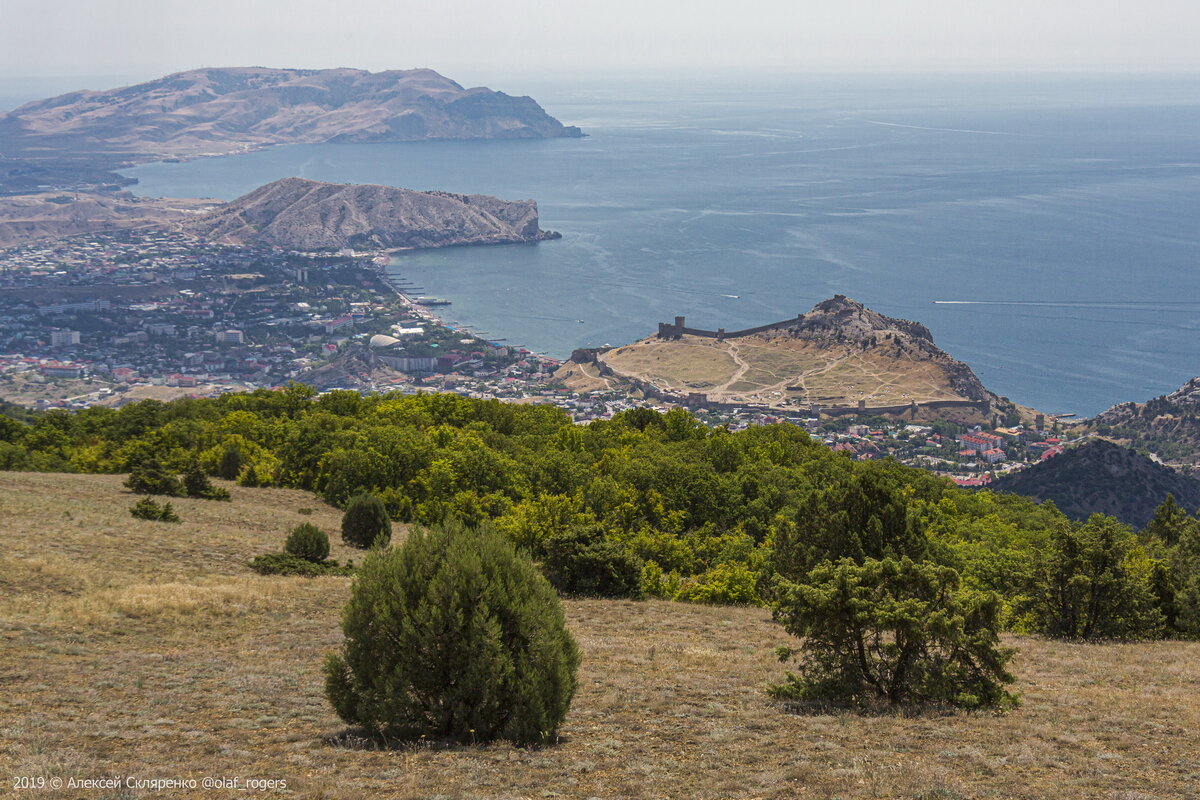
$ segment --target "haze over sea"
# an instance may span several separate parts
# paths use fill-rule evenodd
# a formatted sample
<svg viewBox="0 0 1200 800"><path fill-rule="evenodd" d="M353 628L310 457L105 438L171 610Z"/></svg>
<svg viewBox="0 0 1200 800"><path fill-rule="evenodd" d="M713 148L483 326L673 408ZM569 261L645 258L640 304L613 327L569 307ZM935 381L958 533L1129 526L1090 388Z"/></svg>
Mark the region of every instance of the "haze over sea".
<svg viewBox="0 0 1200 800"><path fill-rule="evenodd" d="M131 168L140 195L233 198L266 182L291 175L326 181L374 183L539 200L543 228L561 231L564 239L538 244L426 251L399 255L390 269L432 294L451 299L443 318L560 358L576 347L626 343L654 332L656 322L684 314L694 326L737 328L791 317L835 293L847 294L886 314L923 321L942 348L971 365L990 389L1048 412L1096 413L1114 403L1158 396L1200 372L1200 76L822 76L765 80L616 83L494 82L493 88L531 95L563 123L580 125L590 136L581 140L443 142L283 147L237 156Z"/></svg>

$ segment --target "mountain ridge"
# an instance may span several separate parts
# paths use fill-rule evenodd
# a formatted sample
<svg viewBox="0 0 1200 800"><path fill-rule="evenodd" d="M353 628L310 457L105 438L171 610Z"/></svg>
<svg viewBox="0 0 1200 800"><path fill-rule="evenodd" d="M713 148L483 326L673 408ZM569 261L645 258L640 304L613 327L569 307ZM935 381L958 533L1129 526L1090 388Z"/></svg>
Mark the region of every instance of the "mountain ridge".
<svg viewBox="0 0 1200 800"><path fill-rule="evenodd" d="M33 159L94 154L158 158L176 158L223 154L277 144L335 142L388 142L430 139L533 138L581 137L580 128L563 125L528 96L515 97L483 87L467 88L431 69L395 70L376 72L346 68L318 70L231 67L187 70L139 84L103 91L83 90L27 103L0 116L0 138L6 142L6 155Z"/></svg>
<svg viewBox="0 0 1200 800"><path fill-rule="evenodd" d="M181 224L182 230L206 239L233 244L271 246L310 251L343 249L387 250L482 244L534 242L559 236L540 229L537 205L534 200L508 201L485 195L463 195L437 191L419 191L372 184L333 184L291 177L268 183L204 215Z"/></svg>

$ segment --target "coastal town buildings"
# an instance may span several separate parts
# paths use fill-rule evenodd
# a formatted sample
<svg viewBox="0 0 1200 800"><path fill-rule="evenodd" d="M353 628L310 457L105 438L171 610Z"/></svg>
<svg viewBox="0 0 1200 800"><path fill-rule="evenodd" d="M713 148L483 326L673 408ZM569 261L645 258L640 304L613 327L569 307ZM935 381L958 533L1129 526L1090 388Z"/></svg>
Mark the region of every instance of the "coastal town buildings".
<svg viewBox="0 0 1200 800"><path fill-rule="evenodd" d="M313 383L321 391L348 389L363 392L453 392L471 397L557 406L581 424L640 406L664 410L687 402L641 397L622 389L574 393L554 381L560 361L500 342L491 342L440 320L429 300L411 296L385 279L371 254L339 255L214 245L162 231L100 235L13 248L0 256L0 397L20 398L39 407L123 404L140 398L203 395L282 386L293 380ZM943 423L915 424L881 418L828 418L754 407L691 408L704 424L739 429L755 424L796 424L847 458L862 460L891 458L944 475L965 486L985 487L993 476L1060 454L1066 442L1044 430L1044 423L987 430Z"/></svg>

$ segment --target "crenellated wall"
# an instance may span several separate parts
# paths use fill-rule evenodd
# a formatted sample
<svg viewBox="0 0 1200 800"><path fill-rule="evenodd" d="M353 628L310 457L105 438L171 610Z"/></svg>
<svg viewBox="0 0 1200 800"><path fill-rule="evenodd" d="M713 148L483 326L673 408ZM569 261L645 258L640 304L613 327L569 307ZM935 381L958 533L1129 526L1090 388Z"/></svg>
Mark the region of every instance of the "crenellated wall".
<svg viewBox="0 0 1200 800"><path fill-rule="evenodd" d="M658 322L658 339L672 339L687 335L721 340L741 337L780 328L795 324L802 320L803 315L799 315L795 318L735 331L727 331L722 328L714 331L687 327L683 316L677 316L674 323Z"/></svg>

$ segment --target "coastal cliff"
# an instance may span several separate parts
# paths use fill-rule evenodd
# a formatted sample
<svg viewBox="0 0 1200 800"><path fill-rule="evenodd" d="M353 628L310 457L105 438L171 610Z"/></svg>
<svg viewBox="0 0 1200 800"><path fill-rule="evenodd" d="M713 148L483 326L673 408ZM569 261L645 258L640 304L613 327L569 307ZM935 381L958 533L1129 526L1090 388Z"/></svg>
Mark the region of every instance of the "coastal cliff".
<svg viewBox="0 0 1200 800"><path fill-rule="evenodd" d="M261 187L181 226L185 231L212 241L305 250L434 248L442 246L531 242L558 236L541 230L535 201L507 201L484 195L462 195L436 191L423 192L377 185L347 185L317 182L298 178L286 178Z"/></svg>

